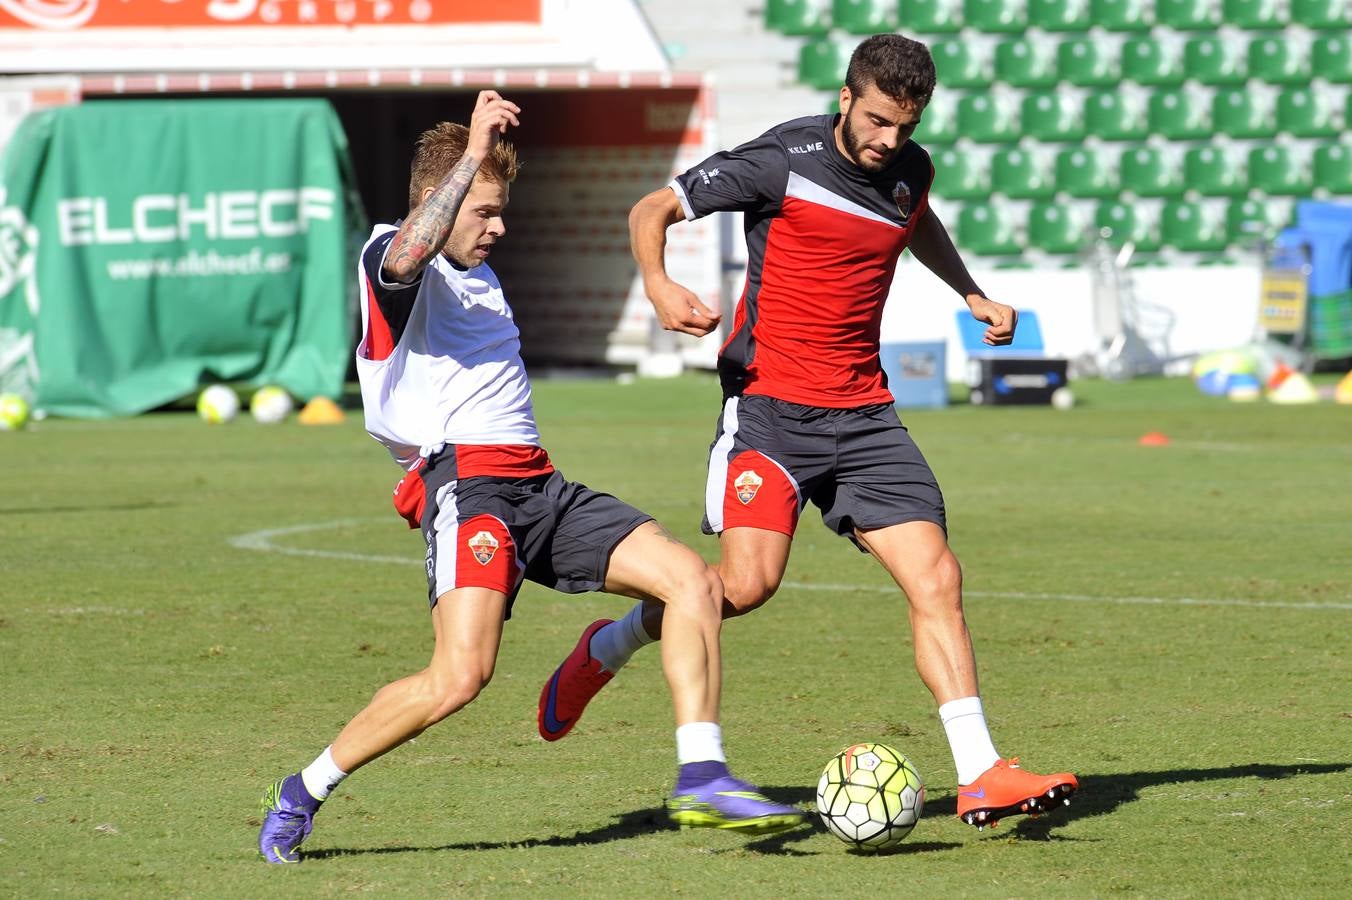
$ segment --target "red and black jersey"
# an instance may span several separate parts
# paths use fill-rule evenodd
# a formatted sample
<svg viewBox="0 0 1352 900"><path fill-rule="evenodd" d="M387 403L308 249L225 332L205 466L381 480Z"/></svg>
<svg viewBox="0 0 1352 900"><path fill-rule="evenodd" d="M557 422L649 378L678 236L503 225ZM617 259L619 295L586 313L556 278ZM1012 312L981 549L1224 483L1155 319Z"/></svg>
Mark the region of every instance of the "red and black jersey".
<svg viewBox="0 0 1352 900"><path fill-rule="evenodd" d="M804 405L843 408L892 401L879 360L879 336L882 311L900 254L925 210L934 171L927 151L908 141L887 169L869 174L840 153L833 132L836 116L826 115L789 121L736 148L713 155L671 182L688 220L719 211L744 212L749 270L730 336L720 352L719 367L725 393L765 395Z"/></svg>

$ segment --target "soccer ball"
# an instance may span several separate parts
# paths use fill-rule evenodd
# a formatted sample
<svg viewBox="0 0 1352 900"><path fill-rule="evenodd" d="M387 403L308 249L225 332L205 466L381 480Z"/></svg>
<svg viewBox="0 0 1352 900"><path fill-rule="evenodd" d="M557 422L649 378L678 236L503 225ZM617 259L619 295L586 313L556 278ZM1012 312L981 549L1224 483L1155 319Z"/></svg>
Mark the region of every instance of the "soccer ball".
<svg viewBox="0 0 1352 900"><path fill-rule="evenodd" d="M239 411L239 400L234 391L224 385L211 385L200 393L197 403L198 416L210 424L222 424L231 421Z"/></svg>
<svg viewBox="0 0 1352 900"><path fill-rule="evenodd" d="M30 412L28 404L21 395L10 393L0 394L0 431L17 431L23 428L27 422Z"/></svg>
<svg viewBox="0 0 1352 900"><path fill-rule="evenodd" d="M280 387L272 386L264 386L254 393L250 403L250 411L255 420L263 424L275 424L281 422L292 412L293 402L289 394Z"/></svg>
<svg viewBox="0 0 1352 900"><path fill-rule="evenodd" d="M817 789L817 810L824 824L835 835L858 850L873 851L894 848L911 833L923 811L925 792L921 775L907 757L893 748L878 743L860 743L846 748L829 761L820 778Z"/></svg>

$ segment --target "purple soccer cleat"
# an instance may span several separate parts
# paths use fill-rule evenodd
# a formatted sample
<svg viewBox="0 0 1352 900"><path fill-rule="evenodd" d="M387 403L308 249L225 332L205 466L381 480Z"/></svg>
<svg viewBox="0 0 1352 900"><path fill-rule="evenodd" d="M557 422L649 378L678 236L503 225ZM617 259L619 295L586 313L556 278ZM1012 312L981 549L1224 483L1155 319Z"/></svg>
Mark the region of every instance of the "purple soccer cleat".
<svg viewBox="0 0 1352 900"><path fill-rule="evenodd" d="M263 822L259 836L259 850L266 862L274 864L288 864L301 862L296 848L310 835L314 815L323 802L309 795L298 772L275 783L265 793L262 803Z"/></svg>
<svg viewBox="0 0 1352 900"><path fill-rule="evenodd" d="M772 834L801 825L805 818L803 812L797 808L776 803L759 793L757 788L732 776L723 763L703 762L682 765L674 793L667 802L669 818L683 828L706 827L735 831L748 834Z"/></svg>

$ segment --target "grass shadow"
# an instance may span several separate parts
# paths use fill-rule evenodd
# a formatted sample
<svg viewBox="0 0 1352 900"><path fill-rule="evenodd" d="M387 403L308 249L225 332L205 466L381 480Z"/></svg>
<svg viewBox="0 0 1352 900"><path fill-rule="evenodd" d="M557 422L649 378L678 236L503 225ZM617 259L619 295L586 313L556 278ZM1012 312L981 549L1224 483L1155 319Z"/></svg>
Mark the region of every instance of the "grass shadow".
<svg viewBox="0 0 1352 900"><path fill-rule="evenodd" d="M1080 775L1080 790L1069 807L1034 819L1023 816L1009 833L1021 840L1078 840L1054 835L1054 830L1073 820L1111 814L1124 804L1138 800L1142 791L1156 786L1254 777L1267 780L1280 780L1299 776L1339 773L1352 769L1352 763L1283 765L1253 764L1207 769L1180 769L1156 771ZM664 809L656 806L621 814L606 826L566 835L493 842L461 842L430 846L403 846L364 848L331 848L302 853L306 859L415 852L466 851L595 845L639 837L655 832L678 830L667 818ZM737 850L784 856L811 856L795 846L826 830L814 814L803 828L753 839ZM783 786L762 788L764 794L777 801L811 808L816 796L811 788ZM860 857L909 855L958 849L962 843L932 842L907 842L887 853L857 853ZM924 809L926 817L956 815L955 796L929 798Z"/></svg>

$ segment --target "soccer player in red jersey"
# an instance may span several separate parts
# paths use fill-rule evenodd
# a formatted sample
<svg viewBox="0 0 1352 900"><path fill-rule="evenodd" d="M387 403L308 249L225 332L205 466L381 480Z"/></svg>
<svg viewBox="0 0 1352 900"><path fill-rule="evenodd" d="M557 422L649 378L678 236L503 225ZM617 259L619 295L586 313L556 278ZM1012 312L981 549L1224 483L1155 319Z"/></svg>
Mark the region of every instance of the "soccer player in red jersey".
<svg viewBox="0 0 1352 900"><path fill-rule="evenodd" d="M960 565L948 545L944 501L931 469L897 416L879 359L880 321L899 255L905 247L964 299L974 317L988 324L983 340L997 347L1013 340L1016 311L986 297L971 276L927 199L934 172L928 153L910 139L936 86L933 61L925 45L893 33L869 37L854 51L840 95L840 114L793 119L732 150L716 154L639 201L630 214L631 246L662 327L699 336L716 329L721 316L665 273L666 229L722 210L743 212L749 261L747 281L718 364L725 397L709 459L704 529L720 538L725 617L745 614L770 600L783 578L799 513L809 501L820 509L826 525L880 561L908 599L916 668L935 699L954 756L959 786L958 816L979 828L1021 811L1036 813L1067 801L1079 785L1073 774L1036 775L1001 757L992 744L980 698L974 654L963 611ZM566 710L570 728L590 698L634 651L656 637L661 608L641 603L619 622L595 622L544 688L582 701ZM541 734L552 741L568 733L541 722Z"/></svg>
<svg viewBox="0 0 1352 900"><path fill-rule="evenodd" d="M309 766L273 784L264 797L258 849L268 863L295 863L321 804L345 777L472 702L492 677L505 620L525 578L566 593L602 590L662 604L663 665L675 708L678 776L667 810L677 824L765 834L801 824L802 811L770 800L728 771L719 725L721 584L715 571L645 514L611 496L563 478L540 444L516 326L501 286L486 260L506 231L503 216L518 163L514 148L499 137L518 123L519 107L490 90L480 94L468 129L445 122L421 136L412 170L409 217L395 225L377 225L363 249L358 278L364 297L362 339L355 354L367 429L407 472L394 496L397 509L424 534L434 647L427 668L382 687ZM560 727L568 718L551 694L541 720Z"/></svg>

